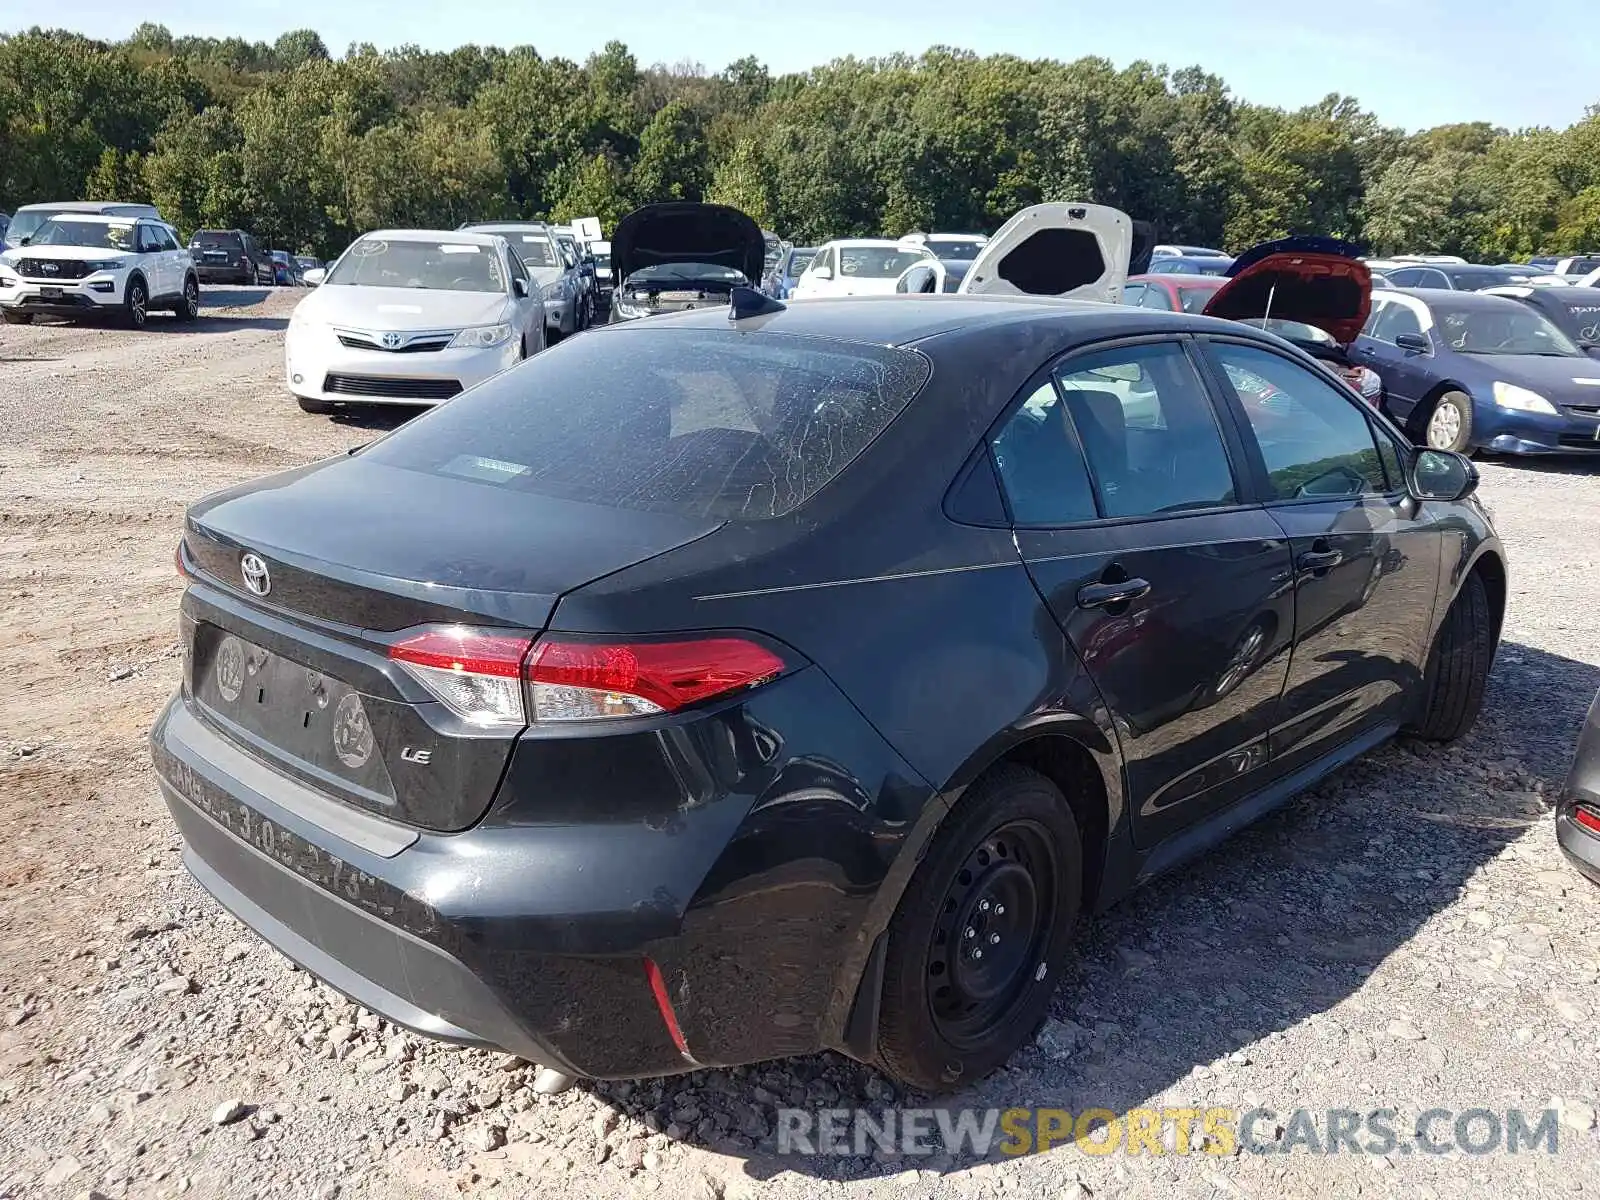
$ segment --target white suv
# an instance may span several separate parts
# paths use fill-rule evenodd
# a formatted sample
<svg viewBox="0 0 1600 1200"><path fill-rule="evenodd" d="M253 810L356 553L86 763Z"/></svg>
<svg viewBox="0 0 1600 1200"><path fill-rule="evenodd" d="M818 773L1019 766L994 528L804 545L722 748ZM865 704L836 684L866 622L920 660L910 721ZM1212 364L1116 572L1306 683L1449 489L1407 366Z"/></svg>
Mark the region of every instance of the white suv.
<svg viewBox="0 0 1600 1200"><path fill-rule="evenodd" d="M38 314L81 316L112 313L123 315L134 328L143 328L151 309L168 308L181 320L191 320L198 314L199 288L193 261L170 226L156 219L62 212L44 222L26 244L0 254L0 317L10 324L27 324Z"/></svg>

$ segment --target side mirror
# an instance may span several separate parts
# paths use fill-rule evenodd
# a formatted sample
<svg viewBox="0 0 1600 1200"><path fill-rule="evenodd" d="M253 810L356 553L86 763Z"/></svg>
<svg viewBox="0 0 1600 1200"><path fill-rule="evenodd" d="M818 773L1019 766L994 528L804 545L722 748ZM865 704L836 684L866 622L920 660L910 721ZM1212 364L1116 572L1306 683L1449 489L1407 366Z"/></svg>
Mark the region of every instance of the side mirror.
<svg viewBox="0 0 1600 1200"><path fill-rule="evenodd" d="M938 285L937 273L929 266L912 266L902 273L896 283L896 293L926 294L936 292Z"/></svg>
<svg viewBox="0 0 1600 1200"><path fill-rule="evenodd" d="M326 276L326 269L318 267L305 271L302 277L305 283L310 286L319 286L324 280Z"/></svg>
<svg viewBox="0 0 1600 1200"><path fill-rule="evenodd" d="M1395 343L1399 348L1407 351L1421 353L1431 353L1432 346L1426 335L1411 333L1401 333L1396 336Z"/></svg>
<svg viewBox="0 0 1600 1200"><path fill-rule="evenodd" d="M515 295L520 299L526 298L528 294L528 288L526 282L521 279L513 279L512 283Z"/></svg>
<svg viewBox="0 0 1600 1200"><path fill-rule="evenodd" d="M831 268L825 266L818 268L812 272L813 278L819 280L833 280L834 274Z"/></svg>
<svg viewBox="0 0 1600 1200"><path fill-rule="evenodd" d="M1479 474L1474 464L1463 455L1452 452L1428 449L1421 451L1414 460L1410 474L1411 493L1419 500L1459 501L1473 494L1479 485Z"/></svg>

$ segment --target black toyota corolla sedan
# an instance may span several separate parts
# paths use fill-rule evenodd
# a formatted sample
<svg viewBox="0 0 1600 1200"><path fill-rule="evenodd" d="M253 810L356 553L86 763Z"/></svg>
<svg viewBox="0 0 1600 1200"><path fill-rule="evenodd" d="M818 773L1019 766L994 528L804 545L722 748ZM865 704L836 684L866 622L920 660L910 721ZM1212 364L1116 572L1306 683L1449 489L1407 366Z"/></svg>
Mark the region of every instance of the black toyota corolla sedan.
<svg viewBox="0 0 1600 1200"><path fill-rule="evenodd" d="M1418 448L1288 342L1236 322L1099 303L965 295L773 302L741 290L731 306L614 326L565 343L350 454L229 489L191 508L180 547L184 684L152 732L157 771L194 875L226 907L294 961L393 1022L443 1039L505 1049L572 1076L632 1078L836 1048L919 1090L951 1090L992 1070L1034 1032L1070 960L1075 925L1399 732L1448 741L1470 729L1485 687L1506 597L1505 561L1464 457Z"/></svg>

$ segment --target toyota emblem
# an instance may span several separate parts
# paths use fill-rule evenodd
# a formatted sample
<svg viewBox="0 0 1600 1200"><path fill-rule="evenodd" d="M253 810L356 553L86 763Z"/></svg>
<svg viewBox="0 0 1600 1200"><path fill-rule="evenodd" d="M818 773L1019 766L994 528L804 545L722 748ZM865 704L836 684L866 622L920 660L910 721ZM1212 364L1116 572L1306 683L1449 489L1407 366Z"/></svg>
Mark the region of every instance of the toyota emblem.
<svg viewBox="0 0 1600 1200"><path fill-rule="evenodd" d="M386 349L393 350L399 349L403 341L401 334L394 332L385 332L381 338L381 343Z"/></svg>
<svg viewBox="0 0 1600 1200"><path fill-rule="evenodd" d="M256 595L265 596L271 591L271 580L267 565L261 557L254 553L245 553L240 560L241 575L246 588Z"/></svg>

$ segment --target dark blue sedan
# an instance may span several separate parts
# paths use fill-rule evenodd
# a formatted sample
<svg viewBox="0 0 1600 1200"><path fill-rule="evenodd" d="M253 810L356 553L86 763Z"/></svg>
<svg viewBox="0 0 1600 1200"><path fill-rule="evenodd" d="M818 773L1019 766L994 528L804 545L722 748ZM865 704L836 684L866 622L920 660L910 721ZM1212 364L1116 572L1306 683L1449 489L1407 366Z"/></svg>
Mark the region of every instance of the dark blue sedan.
<svg viewBox="0 0 1600 1200"><path fill-rule="evenodd" d="M1475 293L1426 289L1375 290L1370 318L1350 352L1353 360L1377 372L1384 384L1384 406L1419 444L1462 452L1477 450L1521 454L1600 452L1600 363L1545 316L1517 300Z"/></svg>

